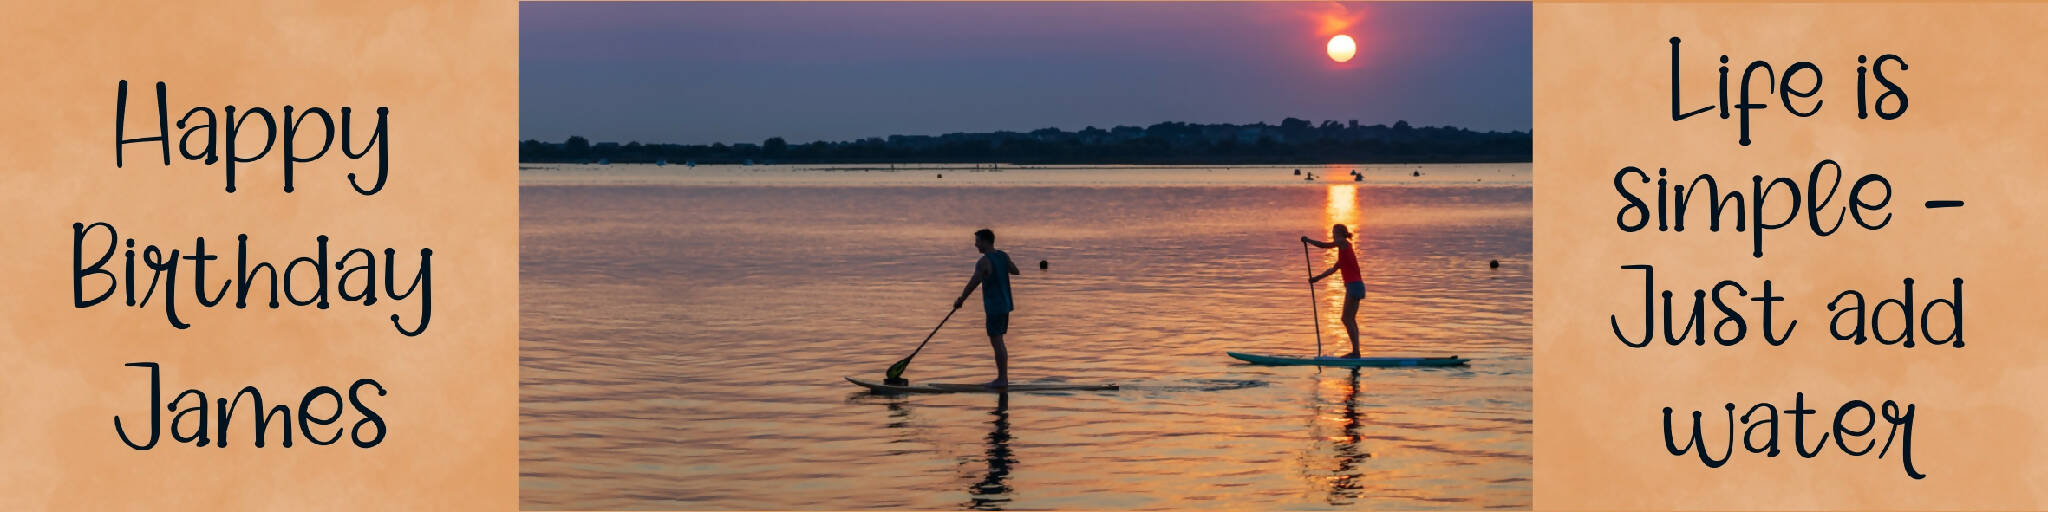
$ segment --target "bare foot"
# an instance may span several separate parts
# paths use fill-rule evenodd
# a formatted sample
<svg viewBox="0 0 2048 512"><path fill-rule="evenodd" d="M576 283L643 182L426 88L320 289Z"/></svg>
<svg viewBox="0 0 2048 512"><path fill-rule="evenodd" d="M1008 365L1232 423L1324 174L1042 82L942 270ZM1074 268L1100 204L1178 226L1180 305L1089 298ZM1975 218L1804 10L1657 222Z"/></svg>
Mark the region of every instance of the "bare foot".
<svg viewBox="0 0 2048 512"><path fill-rule="evenodd" d="M1339 357L1347 359L1358 359L1361 355L1357 352L1352 352L1347 354Z"/></svg>
<svg viewBox="0 0 2048 512"><path fill-rule="evenodd" d="M1007 383L1006 379L996 379L982 385L985 387L993 389L1002 389L1007 387Z"/></svg>

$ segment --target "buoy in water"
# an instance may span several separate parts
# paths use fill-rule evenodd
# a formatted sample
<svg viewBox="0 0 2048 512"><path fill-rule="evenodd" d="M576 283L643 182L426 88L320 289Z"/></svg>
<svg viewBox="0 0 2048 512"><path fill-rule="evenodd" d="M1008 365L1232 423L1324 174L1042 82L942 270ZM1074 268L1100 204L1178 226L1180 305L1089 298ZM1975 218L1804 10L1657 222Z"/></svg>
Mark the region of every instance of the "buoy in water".
<svg viewBox="0 0 2048 512"><path fill-rule="evenodd" d="M940 179L944 178L943 177L943 174L937 174L937 178Z"/></svg>
<svg viewBox="0 0 2048 512"><path fill-rule="evenodd" d="M1294 175L1298 175L1296 176L1302 175L1302 171L1298 168L1294 170Z"/></svg>
<svg viewBox="0 0 2048 512"><path fill-rule="evenodd" d="M1489 260L1489 268L1494 269L1498 269L1500 265L1498 260Z"/></svg>
<svg viewBox="0 0 2048 512"><path fill-rule="evenodd" d="M1042 259L1039 263L1039 267L1042 271L1048 269L1049 265L1048 261Z"/></svg>
<svg viewBox="0 0 2048 512"><path fill-rule="evenodd" d="M1421 176L1419 171L1412 171L1412 176L1417 177Z"/></svg>

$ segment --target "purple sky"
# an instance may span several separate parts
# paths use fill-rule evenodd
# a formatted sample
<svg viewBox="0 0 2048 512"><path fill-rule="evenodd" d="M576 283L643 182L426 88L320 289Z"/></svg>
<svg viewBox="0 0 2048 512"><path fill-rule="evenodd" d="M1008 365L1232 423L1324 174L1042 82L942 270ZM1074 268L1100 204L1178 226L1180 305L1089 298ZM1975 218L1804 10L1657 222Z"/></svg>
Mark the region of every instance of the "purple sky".
<svg viewBox="0 0 2048 512"><path fill-rule="evenodd" d="M579 134L596 141L690 143L755 142L778 135L794 143L888 135L1150 124L1163 121L1214 123L1276 122L1285 117L1381 124L1454 125L1480 130L1529 130L1531 123L1531 7L1525 3L542 3L521 3L521 137L557 141ZM1323 49L1330 36L1341 32L1358 39L1358 57L1343 65L1330 60Z"/></svg>

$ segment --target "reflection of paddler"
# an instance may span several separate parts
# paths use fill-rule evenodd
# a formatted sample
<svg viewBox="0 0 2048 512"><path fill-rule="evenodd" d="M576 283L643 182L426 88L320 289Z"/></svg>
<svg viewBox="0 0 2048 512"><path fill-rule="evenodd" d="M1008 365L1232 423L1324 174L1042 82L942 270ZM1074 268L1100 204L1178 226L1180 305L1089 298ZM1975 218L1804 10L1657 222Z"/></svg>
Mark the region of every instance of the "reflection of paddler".
<svg viewBox="0 0 2048 512"><path fill-rule="evenodd" d="M1010 444L1013 438L1010 433L1009 394L1005 391L996 391L997 401L995 408L988 413L992 417L984 451L986 468L979 479L968 486L969 501L961 507L976 510L1002 510L1011 500L1010 496L1015 490L1008 484L1010 471L1018 463ZM903 442L921 442L937 446L943 443L918 434L925 427L914 420L912 404L901 395L861 395L866 396L884 396L890 422L886 426L904 434Z"/></svg>
<svg viewBox="0 0 2048 512"><path fill-rule="evenodd" d="M1361 472L1359 466L1370 454L1362 450L1362 415L1358 409L1360 369L1354 367L1349 370L1348 386L1343 401L1343 442L1335 447L1338 454L1334 478L1330 491L1331 504L1346 504L1339 501L1358 498L1359 494Z"/></svg>
<svg viewBox="0 0 2048 512"><path fill-rule="evenodd" d="M1332 229L1333 240L1329 242L1315 240L1305 236L1301 238L1302 243L1326 249L1336 248L1338 252L1338 259L1335 265L1321 273L1310 277L1309 282L1314 283L1334 273L1341 272L1346 292L1342 320L1346 328L1351 344L1351 352L1342 357L1349 358L1358 358L1360 354L1358 327L1356 317L1359 305L1366 293L1358 262L1353 249L1352 237L1347 227L1342 224L1333 224Z"/></svg>
<svg viewBox="0 0 2048 512"><path fill-rule="evenodd" d="M975 247L983 256L977 261L973 275L954 304L955 309L961 308L965 301L979 286L982 290L982 300L986 316L986 328L994 354L998 377L985 385L994 388L1007 387L1007 353L1003 338L1007 332L1009 313L1015 309L1009 276L1022 274L1005 252L994 249L994 233L988 229L982 229L975 232Z"/></svg>
<svg viewBox="0 0 2048 512"><path fill-rule="evenodd" d="M999 392L996 408L989 414L995 418L989 422L992 428L986 438L986 458L987 470L984 478L970 487L971 502L967 508L982 510L999 510L1010 500L1007 496L1013 491L1006 481L1012 466L1017 462L1012 453L1010 443L1008 403L1009 394Z"/></svg>

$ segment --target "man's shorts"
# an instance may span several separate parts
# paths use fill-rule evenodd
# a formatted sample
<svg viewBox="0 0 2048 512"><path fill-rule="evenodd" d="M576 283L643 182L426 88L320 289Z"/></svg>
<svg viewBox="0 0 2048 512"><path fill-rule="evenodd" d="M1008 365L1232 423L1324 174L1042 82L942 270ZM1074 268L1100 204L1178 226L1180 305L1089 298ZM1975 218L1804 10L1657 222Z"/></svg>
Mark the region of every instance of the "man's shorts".
<svg viewBox="0 0 2048 512"><path fill-rule="evenodd" d="M986 325L987 333L991 336L1002 335L1007 333L1009 313L989 313L986 318Z"/></svg>
<svg viewBox="0 0 2048 512"><path fill-rule="evenodd" d="M1346 300L1362 300L1367 293L1363 282L1345 282Z"/></svg>

